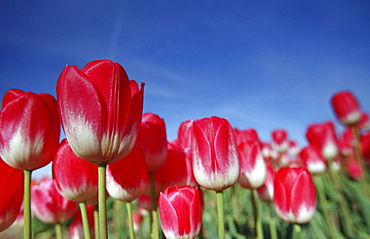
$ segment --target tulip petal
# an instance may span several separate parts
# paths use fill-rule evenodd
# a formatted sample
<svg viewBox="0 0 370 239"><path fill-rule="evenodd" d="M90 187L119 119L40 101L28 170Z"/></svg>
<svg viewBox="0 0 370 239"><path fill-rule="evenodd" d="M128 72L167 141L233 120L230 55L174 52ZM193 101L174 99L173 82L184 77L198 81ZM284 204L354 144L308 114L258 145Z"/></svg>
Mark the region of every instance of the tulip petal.
<svg viewBox="0 0 370 239"><path fill-rule="evenodd" d="M175 209L167 196L166 194L160 193L159 201L160 215L161 222L164 234L165 234L166 238L176 238L179 234L179 219L177 215L177 213Z"/></svg>

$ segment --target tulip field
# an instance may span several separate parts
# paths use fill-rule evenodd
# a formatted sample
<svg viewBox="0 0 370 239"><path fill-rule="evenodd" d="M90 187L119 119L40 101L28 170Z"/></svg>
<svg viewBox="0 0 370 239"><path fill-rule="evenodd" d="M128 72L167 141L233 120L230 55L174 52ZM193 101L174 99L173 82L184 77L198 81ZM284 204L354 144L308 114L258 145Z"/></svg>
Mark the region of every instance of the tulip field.
<svg viewBox="0 0 370 239"><path fill-rule="evenodd" d="M336 117L323 122L308 122L305 134L307 145L299 146L295 140L289 137L289 127L272 130L270 140L262 142L256 129L246 127L242 129L232 126L227 119L216 116L199 119L186 119L179 125L177 138L168 141L165 120L155 113L143 112L143 103L145 96L145 84L130 80L121 64L106 60L89 62L85 67L66 66L57 80L56 98L49 94L36 94L23 89L11 89L3 96L0 117L0 238L48 239L77 238L95 239L146 238L154 239L167 238L231 239L256 238L260 239L315 238L345 239L370 238L370 121L369 114L363 111L354 93L348 90L334 92L329 102ZM32 172L51 163L51 176L36 179L32 177ZM66 139L60 139L60 129L64 131ZM341 130L335 124L342 124Z"/></svg>

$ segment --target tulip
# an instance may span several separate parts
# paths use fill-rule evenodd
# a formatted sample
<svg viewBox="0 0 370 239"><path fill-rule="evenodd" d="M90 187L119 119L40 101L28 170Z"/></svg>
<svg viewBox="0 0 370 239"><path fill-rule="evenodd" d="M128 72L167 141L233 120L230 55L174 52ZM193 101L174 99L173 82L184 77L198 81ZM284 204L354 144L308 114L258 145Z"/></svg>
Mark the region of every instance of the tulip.
<svg viewBox="0 0 370 239"><path fill-rule="evenodd" d="M256 130L252 128L242 130L234 129L235 134L237 143L239 145L242 143L250 142L254 142L256 141L260 142L259 137Z"/></svg>
<svg viewBox="0 0 370 239"><path fill-rule="evenodd" d="M7 239L22 238L24 223L24 213L22 209L21 210L18 214L17 218L15 220L8 228L3 231L0 232L0 238L3 239Z"/></svg>
<svg viewBox="0 0 370 239"><path fill-rule="evenodd" d="M347 126L351 126L356 124L360 121L361 115L360 105L359 104L355 96L349 91L342 91L333 95L331 99L331 104L335 114L340 122L344 125Z"/></svg>
<svg viewBox="0 0 370 239"><path fill-rule="evenodd" d="M285 152L289 147L289 143L288 136L287 132L283 129L277 129L272 132L272 147L276 149L279 152Z"/></svg>
<svg viewBox="0 0 370 239"><path fill-rule="evenodd" d="M193 129L192 128L193 124L191 120L188 120L181 123L178 130L178 139L179 143L183 149L190 148L192 147L192 133Z"/></svg>
<svg viewBox="0 0 370 239"><path fill-rule="evenodd" d="M308 222L313 217L316 210L316 192L314 183L310 174L306 168L292 168L286 167L278 170L275 175L274 184L274 208L279 218L287 222L295 224L302 224Z"/></svg>
<svg viewBox="0 0 370 239"><path fill-rule="evenodd" d="M299 158L311 174L320 174L324 172L327 168L327 163L320 153L320 152L316 147L312 145L308 145L301 150L298 156Z"/></svg>
<svg viewBox="0 0 370 239"><path fill-rule="evenodd" d="M364 174L362 170L361 164L355 159L351 159L345 164L345 168L348 174L352 179L357 180L358 180L362 178Z"/></svg>
<svg viewBox="0 0 370 239"><path fill-rule="evenodd" d="M368 113L362 112L360 120L356 126L359 130L369 130L370 128L370 115Z"/></svg>
<svg viewBox="0 0 370 239"><path fill-rule="evenodd" d="M0 179L0 232L1 232L10 227L17 217L21 208L23 200L23 193L24 195L23 186L23 172L8 165L0 158L0 170L1 168Z"/></svg>
<svg viewBox="0 0 370 239"><path fill-rule="evenodd" d="M145 113L143 117L139 132L137 145L142 148L145 154L146 163L148 172L150 176L150 187L153 206L152 207L152 218L153 222L152 230L153 230L152 234L155 239L159 238L159 230L157 210L157 198L155 195L154 172L161 168L165 162L167 155L167 143L166 128L164 120L157 115L152 113Z"/></svg>
<svg viewBox="0 0 370 239"><path fill-rule="evenodd" d="M122 158L129 154L134 147L141 121L143 104L143 92L144 84L141 84L141 90L136 81L129 80L125 71L121 65L108 60L92 61L80 70L75 66L66 66L59 78L57 84L57 96L62 125L66 136L71 147L75 154L85 160L89 161L98 165L99 177L98 183L99 185L98 193L99 203L99 220L101 239L107 238L107 224L105 196L106 165Z"/></svg>
<svg viewBox="0 0 370 239"><path fill-rule="evenodd" d="M239 177L240 171L239 154L236 140L233 129L227 119L223 119L215 116L214 117L197 120L193 122L193 142L192 146L193 156L193 170L195 178L198 184L204 188L216 191L218 216L218 234L219 238L224 238L223 200L222 195L223 190L228 188L235 184Z"/></svg>
<svg viewBox="0 0 370 239"><path fill-rule="evenodd" d="M273 186L275 174L275 172L274 168L270 165L269 165L266 167L267 171L266 179L263 185L258 188L257 189L258 195L261 200L269 203L273 201L274 195L274 190Z"/></svg>
<svg viewBox="0 0 370 239"><path fill-rule="evenodd" d="M202 211L201 202L199 193L197 189L187 185L185 186L179 186L169 187L165 189L163 193L160 194L159 199L159 205L160 219L162 224L162 228L166 238L176 239L177 238L188 239L195 238L199 233L201 227Z"/></svg>
<svg viewBox="0 0 370 239"><path fill-rule="evenodd" d="M75 213L77 209L77 203L69 200L65 198L60 194L56 188L54 181L50 178L44 178L39 184L35 185L31 188L32 198L33 196L32 205L32 209L36 216L43 222L49 224L57 224L65 222L72 218Z"/></svg>

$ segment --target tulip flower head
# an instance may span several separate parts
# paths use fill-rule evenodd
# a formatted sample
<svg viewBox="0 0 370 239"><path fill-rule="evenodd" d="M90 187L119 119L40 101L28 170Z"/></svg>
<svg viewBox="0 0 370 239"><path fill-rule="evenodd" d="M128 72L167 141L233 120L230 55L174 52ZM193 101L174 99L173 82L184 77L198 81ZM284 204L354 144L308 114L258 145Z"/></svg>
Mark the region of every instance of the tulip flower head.
<svg viewBox="0 0 370 239"><path fill-rule="evenodd" d="M58 191L62 196L70 200L77 202L86 202L97 195L98 191L98 169L97 165L91 163L78 157L72 150L68 143L68 142L65 138L61 143L59 148L55 156L52 166L52 173L55 184ZM78 170L78 173L75 171Z"/></svg>
<svg viewBox="0 0 370 239"><path fill-rule="evenodd" d="M273 201L274 195L274 182L275 172L274 168L270 165L268 165L267 168L267 172L266 179L263 185L258 188L257 189L258 195L261 200L269 203Z"/></svg>
<svg viewBox="0 0 370 239"><path fill-rule="evenodd" d="M287 133L284 129L277 129L273 131L271 135L272 137L272 147L276 149L279 152L284 152L288 150L289 146L288 134Z"/></svg>
<svg viewBox="0 0 370 239"><path fill-rule="evenodd" d="M342 91L337 93L332 96L331 101L332 107L339 121L344 125L349 126L357 124L360 121L361 117L361 113L360 106L355 96L349 91Z"/></svg>
<svg viewBox="0 0 370 239"><path fill-rule="evenodd" d="M314 183L308 170L302 167L298 168L292 168L286 167L278 170L275 175L274 184L274 206L277 216L284 221L295 224L302 224L308 222L313 217L316 210L316 191Z"/></svg>
<svg viewBox="0 0 370 239"><path fill-rule="evenodd" d="M143 99L143 83L140 90L136 81L130 81L123 67L117 63L106 60L101 61L93 61L89 63L83 68L79 69L75 66L66 66L59 78L57 84L57 96L63 129L70 145L75 154L81 158L96 164L105 164L113 162L122 158L128 154L134 146L139 128L142 115Z"/></svg>
<svg viewBox="0 0 370 239"><path fill-rule="evenodd" d="M1 232L10 227L17 217L21 208L23 200L23 196L24 192L23 187L23 172L8 165L0 158L0 170L1 168L0 179L0 232Z"/></svg>
<svg viewBox="0 0 370 239"><path fill-rule="evenodd" d="M199 233L201 226L202 212L201 201L198 189L186 185L184 186L177 186L166 188L163 193L160 194L159 199L159 210L162 227L164 233L166 238L177 239L175 238L188 239L195 238Z"/></svg>
<svg viewBox="0 0 370 239"><path fill-rule="evenodd" d="M327 163L320 153L320 152L316 147L312 145L308 145L301 150L298 156L299 158L306 167L310 173L315 174L319 174L324 172L327 168Z"/></svg>
<svg viewBox="0 0 370 239"><path fill-rule="evenodd" d="M196 180L202 187L216 191L221 191L235 184L239 176L240 172L239 153L233 129L227 119L223 119L218 117L212 117L193 121L193 142L192 146L193 156L193 171Z"/></svg>
<svg viewBox="0 0 370 239"><path fill-rule="evenodd" d="M20 90L13 89L8 91L4 96L2 103L2 110L0 116L0 152L1 156L5 162L15 168L22 170L34 170L43 167L52 161L59 144L60 128L56 101L53 96L46 94L37 94L30 92L24 92Z"/></svg>

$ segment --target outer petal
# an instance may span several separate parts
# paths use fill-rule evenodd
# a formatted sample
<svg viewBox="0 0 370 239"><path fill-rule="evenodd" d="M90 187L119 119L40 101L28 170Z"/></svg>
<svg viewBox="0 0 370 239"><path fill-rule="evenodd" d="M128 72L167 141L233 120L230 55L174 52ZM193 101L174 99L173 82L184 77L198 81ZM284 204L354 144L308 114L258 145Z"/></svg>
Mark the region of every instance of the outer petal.
<svg viewBox="0 0 370 239"><path fill-rule="evenodd" d="M67 66L61 74L57 83L57 95L61 119L65 134L74 152L81 158L97 164L102 163L103 157L101 150L101 142L103 130L102 126L102 122L106 122L107 112L106 107L102 106L103 97L99 95L98 90L89 80L88 76L74 66Z"/></svg>
<svg viewBox="0 0 370 239"><path fill-rule="evenodd" d="M179 219L176 211L166 194L160 193L158 204L159 202L160 218L163 231L167 239L168 238L176 238L180 235L179 232Z"/></svg>
<svg viewBox="0 0 370 239"><path fill-rule="evenodd" d="M52 170L53 178L55 182L57 189L61 195L70 200L77 202L86 202L97 194L98 188L98 173L97 165L91 163L78 157L72 150L69 145L67 140L65 138L61 144L52 164Z"/></svg>
<svg viewBox="0 0 370 239"><path fill-rule="evenodd" d="M16 219L20 210L23 200L23 172L20 170L11 167L4 162L0 158L0 166L1 170L0 177L0 196L1 194L0 201L0 232L8 228Z"/></svg>

